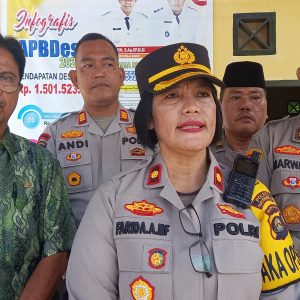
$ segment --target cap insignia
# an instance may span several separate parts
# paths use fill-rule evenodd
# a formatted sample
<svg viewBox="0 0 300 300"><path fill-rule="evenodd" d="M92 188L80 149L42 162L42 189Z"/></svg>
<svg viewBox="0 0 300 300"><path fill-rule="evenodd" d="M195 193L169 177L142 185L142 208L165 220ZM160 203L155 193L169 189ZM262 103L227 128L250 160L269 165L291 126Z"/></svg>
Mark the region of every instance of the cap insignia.
<svg viewBox="0 0 300 300"><path fill-rule="evenodd" d="M189 50L188 49L188 48L182 45L182 46L179 47L177 51L174 55L174 58L175 62L182 65L183 64L190 64L194 62L195 61L195 57L194 53Z"/></svg>

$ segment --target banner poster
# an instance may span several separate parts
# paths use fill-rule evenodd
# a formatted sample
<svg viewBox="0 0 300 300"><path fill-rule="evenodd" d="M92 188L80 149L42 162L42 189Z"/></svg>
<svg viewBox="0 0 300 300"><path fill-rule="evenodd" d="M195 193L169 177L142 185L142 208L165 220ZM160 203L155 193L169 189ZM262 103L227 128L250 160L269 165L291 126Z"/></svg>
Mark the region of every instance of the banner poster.
<svg viewBox="0 0 300 300"><path fill-rule="evenodd" d="M146 55L161 46L179 42L195 42L208 47L211 63L213 58L213 0L205 1L191 0L58 0L1 0L1 34L15 36L21 44L26 58L25 73L22 82L24 86L16 109L9 123L11 131L35 141L47 125L55 120L65 113L81 109L83 102L80 92L71 83L68 74L71 69L75 69L75 63L74 52L77 41L85 34L91 32L101 33L113 41L118 48L120 64L125 70L125 79L119 95L120 102L126 107L136 107L140 98L137 87L134 69L137 63Z"/></svg>

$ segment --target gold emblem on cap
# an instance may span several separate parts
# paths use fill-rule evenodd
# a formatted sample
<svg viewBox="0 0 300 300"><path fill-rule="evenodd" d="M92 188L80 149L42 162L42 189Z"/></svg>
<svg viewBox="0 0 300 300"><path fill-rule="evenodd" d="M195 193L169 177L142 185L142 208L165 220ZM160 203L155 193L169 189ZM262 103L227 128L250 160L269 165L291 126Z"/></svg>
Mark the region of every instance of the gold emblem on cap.
<svg viewBox="0 0 300 300"><path fill-rule="evenodd" d="M175 62L182 65L183 64L190 64L194 62L195 60L195 56L193 52L189 50L188 49L188 48L182 45L178 48L176 53L174 54L174 58Z"/></svg>

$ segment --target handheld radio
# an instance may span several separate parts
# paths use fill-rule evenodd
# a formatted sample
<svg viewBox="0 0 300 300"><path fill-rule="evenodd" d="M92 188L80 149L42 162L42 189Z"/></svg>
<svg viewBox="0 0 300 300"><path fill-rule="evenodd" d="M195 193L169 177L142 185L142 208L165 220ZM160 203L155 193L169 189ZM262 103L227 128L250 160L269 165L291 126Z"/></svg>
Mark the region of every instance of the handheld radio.
<svg viewBox="0 0 300 300"><path fill-rule="evenodd" d="M244 155L237 155L234 162L233 168L230 173L228 185L225 192L224 197L224 201L231 203L243 208L248 208L251 203L251 198L253 191L256 179L256 177L259 165L259 152L254 151L251 157L249 158Z"/></svg>

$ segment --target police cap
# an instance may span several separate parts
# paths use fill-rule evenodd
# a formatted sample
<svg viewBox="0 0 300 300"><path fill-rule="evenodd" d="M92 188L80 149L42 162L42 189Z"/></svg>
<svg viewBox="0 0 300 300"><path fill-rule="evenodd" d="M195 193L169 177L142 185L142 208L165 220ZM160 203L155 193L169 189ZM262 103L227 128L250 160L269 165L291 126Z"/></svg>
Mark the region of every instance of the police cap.
<svg viewBox="0 0 300 300"><path fill-rule="evenodd" d="M223 81L226 87L258 87L266 89L266 85L265 82L263 69L262 65L256 62L246 61L238 62L231 63L227 66L224 74Z"/></svg>
<svg viewBox="0 0 300 300"><path fill-rule="evenodd" d="M202 77L219 86L223 86L222 81L216 77L212 75L207 49L202 45L191 43L176 43L178 44L167 45L152 52L142 59L137 65L135 70L138 87L141 95L146 91L147 91L153 94L158 94L166 91L175 85L185 80L200 77Z"/></svg>

